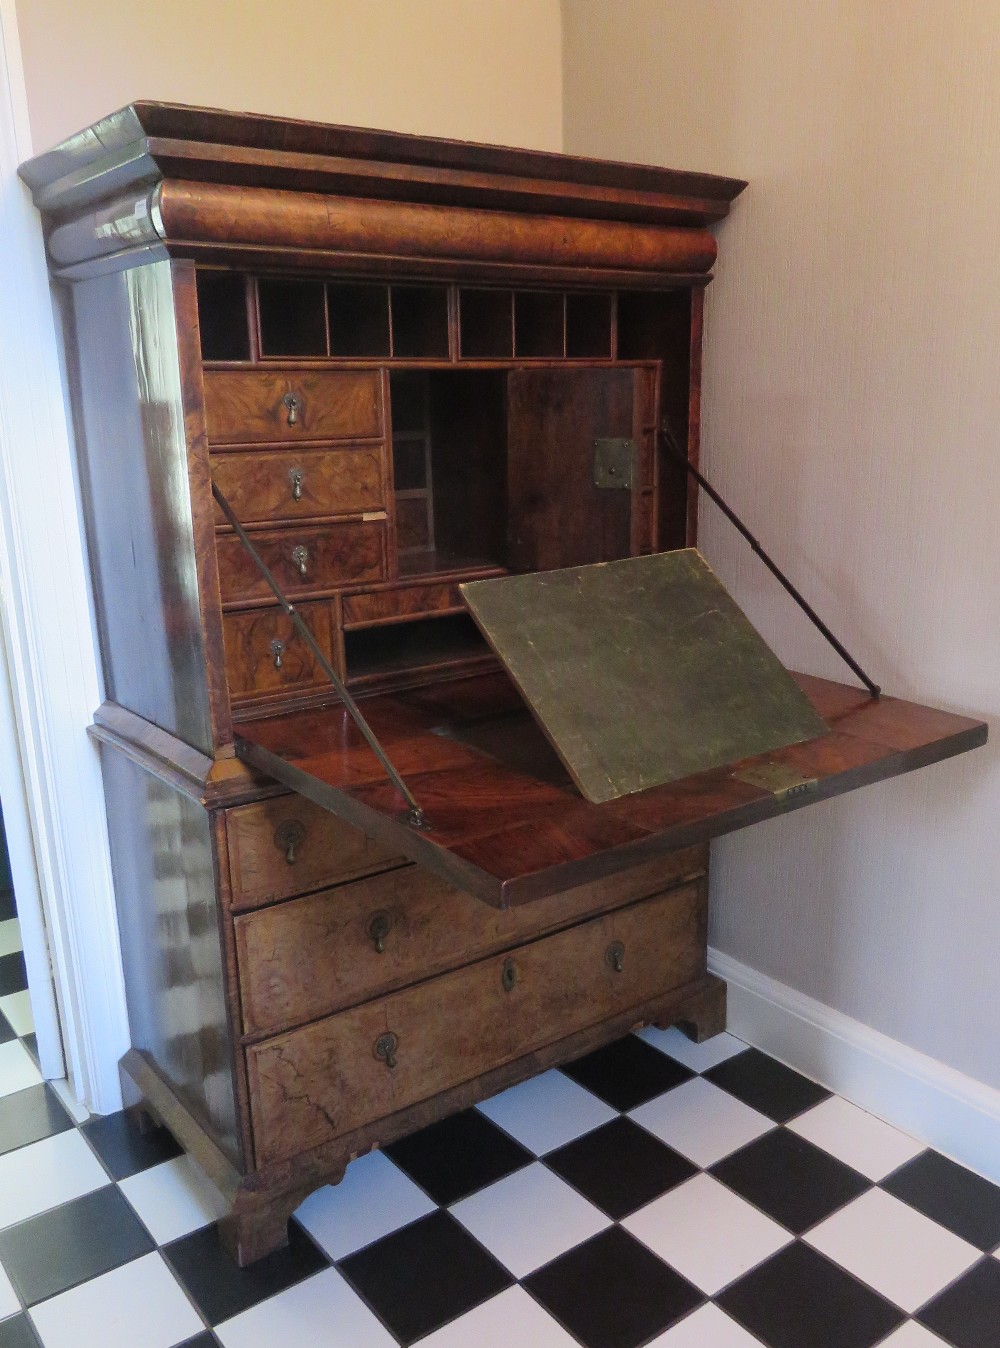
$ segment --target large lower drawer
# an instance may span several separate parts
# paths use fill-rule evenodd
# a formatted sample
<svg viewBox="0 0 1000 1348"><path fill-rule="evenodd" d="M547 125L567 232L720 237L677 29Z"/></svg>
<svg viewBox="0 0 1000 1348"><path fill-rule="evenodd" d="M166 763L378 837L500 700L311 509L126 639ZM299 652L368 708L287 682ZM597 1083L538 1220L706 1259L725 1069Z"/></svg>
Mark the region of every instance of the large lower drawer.
<svg viewBox="0 0 1000 1348"><path fill-rule="evenodd" d="M245 1059L257 1166L274 1163L334 1139L633 1007L637 1007L693 980L705 970L705 930L701 887L691 884L391 995L247 1048Z"/></svg>
<svg viewBox="0 0 1000 1348"><path fill-rule="evenodd" d="M225 812L231 888L231 906L235 909L257 908L261 905L375 872L405 861L357 829L296 793L234 807ZM265 922L258 930L260 935L272 930L282 942L290 941L297 924L281 921L272 927L263 913L255 916ZM340 890L324 892L321 897L328 908ZM300 942L288 968L293 968L302 954ZM295 904L281 906L280 913L297 909ZM262 951L258 940L254 957Z"/></svg>
<svg viewBox="0 0 1000 1348"><path fill-rule="evenodd" d="M510 948L575 921L661 891L704 870L704 848L691 848L532 904L504 911L492 908L419 867L409 866L236 918L235 931L244 1032L249 1035L274 1034L497 951ZM273 872L274 850L267 836L264 847Z"/></svg>

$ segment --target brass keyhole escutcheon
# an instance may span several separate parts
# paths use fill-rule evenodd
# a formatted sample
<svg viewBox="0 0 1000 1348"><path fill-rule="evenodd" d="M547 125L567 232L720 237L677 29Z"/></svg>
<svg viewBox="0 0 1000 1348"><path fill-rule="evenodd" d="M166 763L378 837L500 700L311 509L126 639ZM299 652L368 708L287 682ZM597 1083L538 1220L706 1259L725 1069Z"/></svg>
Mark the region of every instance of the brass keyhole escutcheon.
<svg viewBox="0 0 1000 1348"><path fill-rule="evenodd" d="M298 468L294 468L289 471L289 479L292 489L291 493L293 501L298 501L302 500L304 480L304 471Z"/></svg>
<svg viewBox="0 0 1000 1348"><path fill-rule="evenodd" d="M367 932L373 944L376 953L380 955L385 953L385 941L391 929L392 919L386 911L379 911L372 915L368 923Z"/></svg>
<svg viewBox="0 0 1000 1348"><path fill-rule="evenodd" d="M376 1040L373 1048L374 1056L385 1063L390 1070L394 1069L397 1065L396 1054L398 1047L398 1038L393 1032L385 1032Z"/></svg>
<svg viewBox="0 0 1000 1348"><path fill-rule="evenodd" d="M513 990L517 980L517 969L515 961L511 958L504 959L502 968L501 981L504 991L509 992Z"/></svg>
<svg viewBox="0 0 1000 1348"><path fill-rule="evenodd" d="M306 828L299 820L291 819L283 822L276 829L274 835L274 843L278 850L284 853L285 860L288 865L294 865L297 859L298 851L306 837Z"/></svg>
<svg viewBox="0 0 1000 1348"><path fill-rule="evenodd" d="M625 949L623 943L619 941L614 941L607 949L605 958L608 967L617 973L622 973L624 968L624 961Z"/></svg>
<svg viewBox="0 0 1000 1348"><path fill-rule="evenodd" d="M287 414L287 425L291 427L298 424L303 405L302 400L297 394L290 392L285 394L282 400L282 405L285 409Z"/></svg>

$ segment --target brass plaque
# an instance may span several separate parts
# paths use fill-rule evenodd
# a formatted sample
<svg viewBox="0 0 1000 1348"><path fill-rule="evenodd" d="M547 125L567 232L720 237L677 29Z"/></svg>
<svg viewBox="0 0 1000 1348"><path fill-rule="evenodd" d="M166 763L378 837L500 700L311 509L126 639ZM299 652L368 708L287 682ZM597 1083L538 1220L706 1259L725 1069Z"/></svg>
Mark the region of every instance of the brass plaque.
<svg viewBox="0 0 1000 1348"><path fill-rule="evenodd" d="M824 722L697 551L688 549L605 563L471 582L459 586L466 603L585 798L596 804L828 733Z"/></svg>

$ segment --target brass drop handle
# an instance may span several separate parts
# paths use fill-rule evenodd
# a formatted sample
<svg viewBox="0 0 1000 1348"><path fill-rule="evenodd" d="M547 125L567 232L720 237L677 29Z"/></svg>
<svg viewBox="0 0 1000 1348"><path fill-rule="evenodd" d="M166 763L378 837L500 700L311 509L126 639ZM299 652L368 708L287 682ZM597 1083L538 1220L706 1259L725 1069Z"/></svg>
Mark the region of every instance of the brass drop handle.
<svg viewBox="0 0 1000 1348"><path fill-rule="evenodd" d="M283 657L286 647L286 642L276 638L270 642L270 648L273 658L273 665L276 670L281 670L283 661Z"/></svg>
<svg viewBox="0 0 1000 1348"><path fill-rule="evenodd" d="M508 957L503 963L501 975L501 983L505 992L511 992L516 985L517 977L517 969L516 964L513 958Z"/></svg>
<svg viewBox="0 0 1000 1348"><path fill-rule="evenodd" d="M398 1047L398 1038L393 1032L386 1032L378 1037L374 1045L374 1056L385 1063L390 1070L395 1069L397 1063L396 1054Z"/></svg>
<svg viewBox="0 0 1000 1348"><path fill-rule="evenodd" d="M289 471L289 478L292 490L291 494L294 501L300 501L303 495L304 471L299 468L294 468Z"/></svg>
<svg viewBox="0 0 1000 1348"><path fill-rule="evenodd" d="M301 579L305 579L307 575L309 556L308 549L303 545L299 544L293 550L291 554L291 558L297 569Z"/></svg>
<svg viewBox="0 0 1000 1348"><path fill-rule="evenodd" d="M287 392L282 399L282 406L286 409L287 415L287 425L290 427L297 425L304 405L300 396L292 392Z"/></svg>
<svg viewBox="0 0 1000 1348"><path fill-rule="evenodd" d="M390 915L384 911L379 911L372 915L367 926L367 933L373 944L376 953L380 955L385 954L385 941L391 929L392 923Z"/></svg>
<svg viewBox="0 0 1000 1348"><path fill-rule="evenodd" d="M624 968L624 959L625 949L623 943L619 941L615 941L607 948L605 957L608 967L616 973L622 973Z"/></svg>
<svg viewBox="0 0 1000 1348"><path fill-rule="evenodd" d="M284 853L286 864L294 865L298 856L298 851L306 837L306 828L298 819L291 819L285 821L278 826L274 834L274 843L278 850Z"/></svg>

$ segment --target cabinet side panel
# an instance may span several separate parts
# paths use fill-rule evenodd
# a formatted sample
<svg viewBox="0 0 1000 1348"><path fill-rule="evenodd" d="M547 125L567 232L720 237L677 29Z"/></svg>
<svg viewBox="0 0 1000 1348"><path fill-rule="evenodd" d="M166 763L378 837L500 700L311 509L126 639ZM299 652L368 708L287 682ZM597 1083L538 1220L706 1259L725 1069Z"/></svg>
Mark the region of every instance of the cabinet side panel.
<svg viewBox="0 0 1000 1348"><path fill-rule="evenodd" d="M224 985L224 968L209 817L201 805L150 773L112 747L102 746L102 759L132 1045L149 1056L185 1106L237 1166L242 1165L235 1102L234 1067Z"/></svg>
<svg viewBox="0 0 1000 1348"><path fill-rule="evenodd" d="M76 336L74 399L87 504L87 523L108 698L204 751L212 753L212 740L174 307L169 263L159 263L75 284L72 290Z"/></svg>

